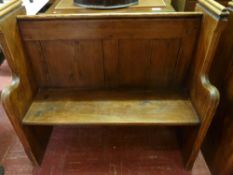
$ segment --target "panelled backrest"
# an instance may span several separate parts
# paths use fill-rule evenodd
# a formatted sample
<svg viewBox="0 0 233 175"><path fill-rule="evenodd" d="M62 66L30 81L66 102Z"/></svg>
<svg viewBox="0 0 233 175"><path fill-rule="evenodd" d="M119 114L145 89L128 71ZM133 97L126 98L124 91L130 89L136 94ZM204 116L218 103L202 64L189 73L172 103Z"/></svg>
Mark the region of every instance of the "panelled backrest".
<svg viewBox="0 0 233 175"><path fill-rule="evenodd" d="M137 88L171 88L183 86L186 78L187 78L193 55L202 17L198 12L193 14L181 15L173 14L161 16L161 15L146 17L121 17L109 18L93 17L95 18L83 17L52 16L42 17L38 16L32 17L19 17L18 22L27 55L33 69L35 77L40 87L49 87L60 88L64 87L81 88L124 88L128 87Z"/></svg>

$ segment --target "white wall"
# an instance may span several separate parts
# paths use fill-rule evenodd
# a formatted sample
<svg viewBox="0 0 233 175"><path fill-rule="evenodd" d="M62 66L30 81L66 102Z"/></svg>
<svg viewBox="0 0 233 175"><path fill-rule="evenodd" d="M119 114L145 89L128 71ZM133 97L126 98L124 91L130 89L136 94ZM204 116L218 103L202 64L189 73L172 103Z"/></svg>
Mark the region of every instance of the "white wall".
<svg viewBox="0 0 233 175"><path fill-rule="evenodd" d="M27 13L27 15L34 15L40 11L40 9L50 0L31 0L32 1L34 2L29 2L31 1L29 0L23 0L23 5L24 3Z"/></svg>

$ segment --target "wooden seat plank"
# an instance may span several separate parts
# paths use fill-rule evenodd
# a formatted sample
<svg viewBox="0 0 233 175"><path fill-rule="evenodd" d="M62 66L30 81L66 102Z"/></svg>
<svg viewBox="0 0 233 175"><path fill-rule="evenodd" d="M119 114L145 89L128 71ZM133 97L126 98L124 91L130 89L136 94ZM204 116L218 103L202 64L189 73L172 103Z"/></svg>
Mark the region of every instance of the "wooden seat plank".
<svg viewBox="0 0 233 175"><path fill-rule="evenodd" d="M96 124L108 124L119 125L119 124L146 125L195 125L199 123L199 119L190 101L179 95L166 95L165 98L162 94L158 95L150 91L86 91L52 90L44 90L39 93L29 109L23 121L24 124L49 125L57 125Z"/></svg>

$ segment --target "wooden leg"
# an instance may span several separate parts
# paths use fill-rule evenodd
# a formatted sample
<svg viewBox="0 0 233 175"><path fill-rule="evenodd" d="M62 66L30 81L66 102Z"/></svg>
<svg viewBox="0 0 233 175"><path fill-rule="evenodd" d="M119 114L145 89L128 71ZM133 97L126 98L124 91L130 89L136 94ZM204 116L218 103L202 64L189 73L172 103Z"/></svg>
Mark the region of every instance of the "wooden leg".
<svg viewBox="0 0 233 175"><path fill-rule="evenodd" d="M25 150L26 152L29 151L27 154L29 155L30 153L30 157L33 156L31 160L32 160L35 165L40 165L43 159L43 157L45 153L47 145L49 141L50 136L53 128L52 126L24 126L25 130L26 130L28 131L26 132L31 134L27 136L30 138L28 139L31 149L32 150Z"/></svg>
<svg viewBox="0 0 233 175"><path fill-rule="evenodd" d="M21 142L27 155L32 162L35 166L39 166L41 163L46 150L47 145L49 141L50 136L53 128L52 126L24 126L20 128L19 127L15 128L15 124L13 124L14 127L17 134L18 135Z"/></svg>
<svg viewBox="0 0 233 175"><path fill-rule="evenodd" d="M198 154L201 146L202 140L203 140L201 134L199 133L200 131L200 127L196 127L192 126L194 127L186 127L182 129L180 133L181 135L181 145L183 157L185 167L187 170L191 170Z"/></svg>

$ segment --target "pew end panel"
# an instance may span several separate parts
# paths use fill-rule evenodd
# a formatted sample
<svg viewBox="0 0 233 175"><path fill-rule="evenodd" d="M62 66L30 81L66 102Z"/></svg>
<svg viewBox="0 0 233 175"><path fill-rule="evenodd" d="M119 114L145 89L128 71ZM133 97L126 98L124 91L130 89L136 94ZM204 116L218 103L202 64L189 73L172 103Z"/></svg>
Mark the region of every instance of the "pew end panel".
<svg viewBox="0 0 233 175"><path fill-rule="evenodd" d="M9 65L11 69L12 73L12 81L11 85L3 89L1 93L1 101L8 117L15 131L24 147L26 153L32 162L38 165L42 159L48 140L52 127L29 126L22 125L22 120L29 107L31 104L33 98L36 93L38 88L33 76L29 65L25 58L19 33L17 25L16 16L19 15L25 14L25 9L21 5L21 1L16 0L0 12L0 46ZM37 131L41 131L42 128L43 133Z"/></svg>
<svg viewBox="0 0 233 175"><path fill-rule="evenodd" d="M189 170L193 165L193 163L198 152L199 151L204 138L211 123L214 115L219 104L220 96L218 89L210 83L209 76L209 72L218 47L220 38L223 32L226 27L229 13L225 7L221 5L214 1L208 1L200 0L196 7L196 11L203 12L203 16L202 25L200 32L199 41L198 40L196 55L193 64L192 76L191 80L190 97L193 105L198 113L201 121L199 127L195 130L186 129L183 131L185 140L185 144L183 145L184 157L186 164L186 166Z"/></svg>
<svg viewBox="0 0 233 175"><path fill-rule="evenodd" d="M24 103L24 111L20 116L20 120L26 128L60 125L143 125L189 127L182 141L186 169L191 168L219 101L219 95L217 89L208 82L208 72L218 44L218 39L224 27L227 14L224 8L209 0L205 2L201 0L196 12L164 13L142 13L70 14L54 14L30 16L18 16L18 25L23 46L26 56L26 62L29 66L25 69L29 71L29 75L21 75L19 79L24 78L28 79L31 74L34 80L28 83L31 87L36 86L35 90L29 101ZM5 103L5 108L14 113L13 108L21 99L15 98L13 103ZM17 97L21 92L11 91L6 97ZM33 156L38 157L35 151L31 148Z"/></svg>
<svg viewBox="0 0 233 175"><path fill-rule="evenodd" d="M233 74L232 70L233 66L233 12L233 1L230 1L228 5L228 10L230 13L227 26L221 38L220 45L214 60L213 66L211 66L210 75L210 79L218 88L220 92L221 96L220 103L211 125L209 129L206 137L202 146L202 151L208 165L212 173L218 175L233 174L233 137L231 137L233 130L233 112L232 108L233 104Z"/></svg>

